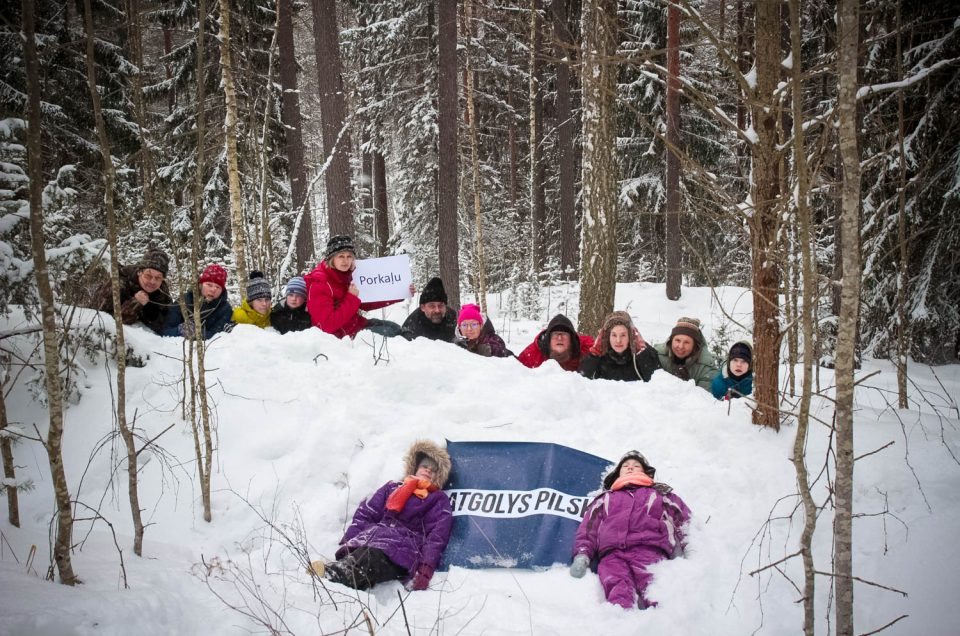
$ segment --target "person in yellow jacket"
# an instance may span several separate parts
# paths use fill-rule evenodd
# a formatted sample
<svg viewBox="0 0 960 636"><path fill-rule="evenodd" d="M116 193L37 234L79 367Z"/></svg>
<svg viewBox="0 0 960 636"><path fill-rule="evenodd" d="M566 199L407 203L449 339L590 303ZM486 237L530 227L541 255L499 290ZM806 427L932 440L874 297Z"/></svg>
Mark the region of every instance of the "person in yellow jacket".
<svg viewBox="0 0 960 636"><path fill-rule="evenodd" d="M251 271L247 285L247 296L240 306L234 309L232 316L232 321L237 324L250 324L262 328L270 327L271 299L271 290L268 282L260 271Z"/></svg>

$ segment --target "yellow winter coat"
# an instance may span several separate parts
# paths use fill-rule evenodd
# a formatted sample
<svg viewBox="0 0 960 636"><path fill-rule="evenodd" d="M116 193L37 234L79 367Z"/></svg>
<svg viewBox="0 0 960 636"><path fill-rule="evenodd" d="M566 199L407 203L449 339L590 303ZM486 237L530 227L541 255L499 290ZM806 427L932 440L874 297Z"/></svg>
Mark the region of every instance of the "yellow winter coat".
<svg viewBox="0 0 960 636"><path fill-rule="evenodd" d="M239 324L250 324L262 328L270 327L270 309L264 314L260 314L251 307L245 298L239 307L234 309L232 315L232 322Z"/></svg>

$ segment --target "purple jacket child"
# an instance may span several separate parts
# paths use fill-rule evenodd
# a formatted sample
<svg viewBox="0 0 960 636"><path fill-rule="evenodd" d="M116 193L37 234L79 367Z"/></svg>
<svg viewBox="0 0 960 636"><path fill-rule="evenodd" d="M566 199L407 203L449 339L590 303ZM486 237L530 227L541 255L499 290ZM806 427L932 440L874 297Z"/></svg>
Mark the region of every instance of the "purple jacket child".
<svg viewBox="0 0 960 636"><path fill-rule="evenodd" d="M412 445L405 457L406 478L402 482L392 481L386 483L359 505L336 553L337 561L327 564L313 564L314 571L330 580L363 590L388 580L406 579L412 589L421 590L426 589L447 545L452 527L452 508L448 497L440 488L447 480L451 467L451 461L445 449L429 441L419 440Z"/></svg>
<svg viewBox="0 0 960 636"><path fill-rule="evenodd" d="M583 577L592 558L599 558L597 570L607 601L627 608L656 606L644 594L653 576L646 570L650 565L682 554L685 544L684 527L691 513L685 504L667 485L653 482L654 469L638 451L630 451L604 479L604 490L588 507L576 534L571 575L577 578Z"/></svg>
<svg viewBox="0 0 960 636"><path fill-rule="evenodd" d="M464 304L459 312L457 321L458 325L456 337L454 342L461 347L485 357L509 357L513 355L507 348L501 337L495 333L493 324L488 317L484 322L479 306L472 304Z"/></svg>

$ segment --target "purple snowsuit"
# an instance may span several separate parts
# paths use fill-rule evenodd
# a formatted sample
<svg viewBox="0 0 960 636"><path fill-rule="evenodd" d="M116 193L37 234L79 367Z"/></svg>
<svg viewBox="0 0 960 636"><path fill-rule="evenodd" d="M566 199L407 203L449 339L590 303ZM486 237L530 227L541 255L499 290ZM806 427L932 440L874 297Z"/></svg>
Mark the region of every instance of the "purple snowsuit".
<svg viewBox="0 0 960 636"><path fill-rule="evenodd" d="M674 558L682 553L685 542L683 528L690 515L690 511L683 501L673 493L663 494L655 487L628 486L618 491L605 491L588 506L575 537L574 556L584 553L589 559L600 558L597 572L608 601L626 608L638 607L642 608L653 605L644 595L652 576L647 571L647 567L664 559Z"/></svg>
<svg viewBox="0 0 960 636"><path fill-rule="evenodd" d="M337 559L341 559L354 549L362 547L376 548L383 551L392 562L406 569L412 577L421 564L427 564L432 570L437 567L448 542L452 527L452 509L448 496L441 490L430 492L424 500L412 495L400 513L385 509L388 497L402 483L392 481L387 483L359 505L351 523L340 542L341 546L336 553Z"/></svg>

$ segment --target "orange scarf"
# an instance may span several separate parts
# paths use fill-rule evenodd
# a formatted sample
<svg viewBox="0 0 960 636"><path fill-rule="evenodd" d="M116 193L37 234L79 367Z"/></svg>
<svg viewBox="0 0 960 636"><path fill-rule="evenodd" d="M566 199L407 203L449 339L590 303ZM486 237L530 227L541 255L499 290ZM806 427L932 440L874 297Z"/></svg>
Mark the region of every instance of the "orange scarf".
<svg viewBox="0 0 960 636"><path fill-rule="evenodd" d="M611 490L615 491L620 490L627 486L652 486L654 483L653 479L644 473L640 472L641 473L632 473L619 477L612 485Z"/></svg>
<svg viewBox="0 0 960 636"><path fill-rule="evenodd" d="M421 499L426 498L429 493L439 489L436 485L427 480L420 479L414 476L409 476L404 479L403 484L394 490L388 497L386 507L389 510L396 512L401 512L412 493Z"/></svg>

